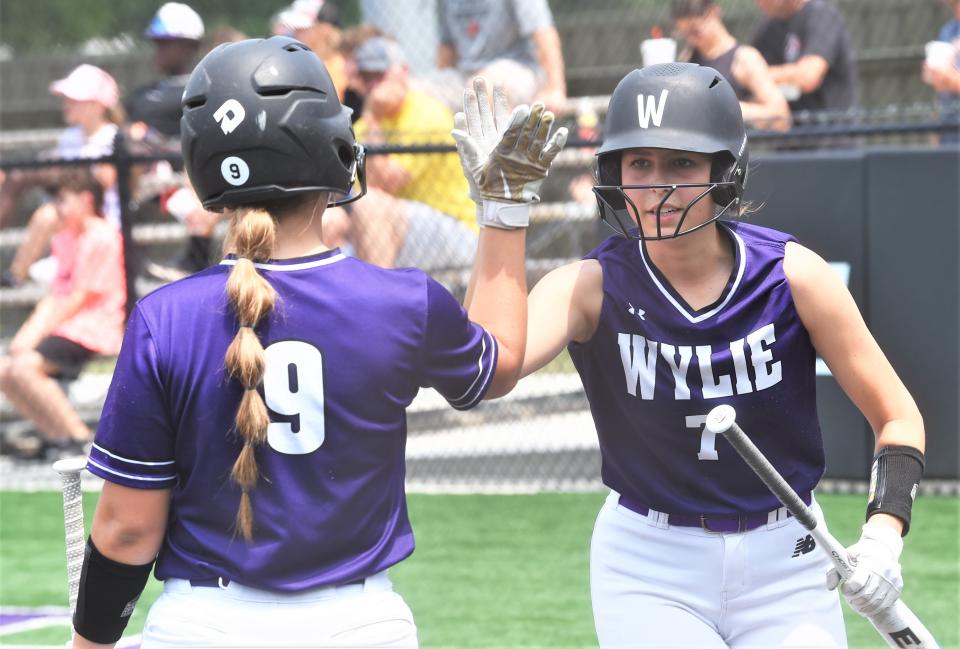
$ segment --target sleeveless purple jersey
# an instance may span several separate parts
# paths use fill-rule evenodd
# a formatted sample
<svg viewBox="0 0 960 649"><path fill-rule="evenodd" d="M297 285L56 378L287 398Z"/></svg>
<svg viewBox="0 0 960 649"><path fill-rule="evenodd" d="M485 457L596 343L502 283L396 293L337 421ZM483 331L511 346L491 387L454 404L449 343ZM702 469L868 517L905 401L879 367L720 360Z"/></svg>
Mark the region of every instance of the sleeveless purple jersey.
<svg viewBox="0 0 960 649"><path fill-rule="evenodd" d="M718 301L698 311L690 308L651 262L640 242L613 236L585 257L598 260L602 267L604 295L598 329L590 341L568 347L587 394L598 433L602 456L602 477L607 486L641 504L666 513L738 513L770 511L780 504L725 439L705 433L706 413L719 404L732 404L744 430L798 493L812 489L823 475L824 455L815 402L815 352L797 312L782 267L785 243L793 237L770 229L742 223L717 222L721 232L731 237L737 255L734 270Z"/></svg>
<svg viewBox="0 0 960 649"><path fill-rule="evenodd" d="M262 391L272 417L267 442L256 449L260 478L253 492L254 538L249 544L234 532L240 492L228 475L242 445L232 426L242 391L238 382L227 377L223 357L239 326L224 293L232 260L162 288L142 299L132 313L87 467L92 473L130 488L172 488L171 516L156 570L158 579L223 577L248 586L277 591L293 591L347 582L379 572L408 556L415 548L404 494L406 425L405 410L421 387L434 387L459 410L476 406L490 385L498 357L495 338L468 318L461 306L442 286L417 269L384 270L333 251L314 256L257 265L279 293L276 309L257 329L268 359Z"/></svg>

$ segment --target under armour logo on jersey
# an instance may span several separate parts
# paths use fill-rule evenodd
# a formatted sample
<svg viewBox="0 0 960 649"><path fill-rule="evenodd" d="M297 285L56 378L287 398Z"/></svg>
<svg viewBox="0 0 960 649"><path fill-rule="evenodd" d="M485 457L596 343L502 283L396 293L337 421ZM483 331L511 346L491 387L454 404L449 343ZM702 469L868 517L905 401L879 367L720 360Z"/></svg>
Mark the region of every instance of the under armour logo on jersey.
<svg viewBox="0 0 960 649"><path fill-rule="evenodd" d="M793 553L791 558L795 558L803 554L808 554L816 548L816 542L811 535L806 535L805 537L798 539Z"/></svg>
<svg viewBox="0 0 960 649"><path fill-rule="evenodd" d="M639 125L643 128L648 128L650 121L658 128L661 124L668 92L668 89L663 89L658 100L652 95L637 94L638 116Z"/></svg>
<svg viewBox="0 0 960 649"><path fill-rule="evenodd" d="M242 105L236 99L227 99L217 110L214 114L214 119L219 123L224 134L230 134L242 122L245 116L245 111Z"/></svg>
<svg viewBox="0 0 960 649"><path fill-rule="evenodd" d="M645 320L645 310L638 307L634 307L631 303L627 303L629 313L638 317L642 320Z"/></svg>

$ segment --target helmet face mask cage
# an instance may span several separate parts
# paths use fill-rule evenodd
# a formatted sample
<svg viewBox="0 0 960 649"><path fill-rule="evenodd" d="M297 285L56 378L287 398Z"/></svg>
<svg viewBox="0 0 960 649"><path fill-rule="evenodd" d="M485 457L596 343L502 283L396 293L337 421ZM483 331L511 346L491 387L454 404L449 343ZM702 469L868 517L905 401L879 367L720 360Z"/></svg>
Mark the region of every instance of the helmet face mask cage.
<svg viewBox="0 0 960 649"><path fill-rule="evenodd" d="M700 230L721 217L733 206L739 203L739 199L735 199L722 206L718 206L713 216L701 223L683 229L689 211L698 203L719 188L733 188L734 182L653 184L641 185L596 185L593 190L596 196L601 219L606 225L625 237L646 241L671 239ZM664 190L668 190L658 204L656 210L656 234L646 234L640 222L640 210L623 190ZM676 191L682 188L704 188L684 209L675 226L669 231L661 227L661 211L663 206Z"/></svg>
<svg viewBox="0 0 960 649"><path fill-rule="evenodd" d="M340 194L343 198L329 201L327 207L338 207L346 205L355 201L363 197L368 192L365 163L366 157L366 152L364 147L358 143L353 143L353 161L349 189L345 194Z"/></svg>

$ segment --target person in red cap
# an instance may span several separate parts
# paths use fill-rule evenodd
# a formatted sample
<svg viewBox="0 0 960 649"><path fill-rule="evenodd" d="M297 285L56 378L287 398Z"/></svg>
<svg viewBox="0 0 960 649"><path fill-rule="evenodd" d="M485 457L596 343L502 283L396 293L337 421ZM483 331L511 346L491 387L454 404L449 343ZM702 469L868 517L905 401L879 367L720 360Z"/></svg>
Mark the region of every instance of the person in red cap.
<svg viewBox="0 0 960 649"><path fill-rule="evenodd" d="M93 65L81 64L65 77L50 84L50 92L63 99L63 118L68 127L62 132L54 149L46 154L47 158L61 159L96 158L112 154L115 135L124 118L123 111L118 104L118 85L109 73ZM46 251L59 222L52 201L47 201L35 210L29 219L24 240L15 254L10 267L2 276L3 285L17 285L26 281L33 265ZM5 221L16 209L19 198L26 189L39 185L56 188L60 169L48 168L39 170L17 170L0 179L0 221ZM104 199L103 216L117 228L120 222L120 209L116 183L116 169L111 165L104 164L94 166L94 175L103 187ZM40 277L49 279L55 270L51 267L45 273L41 265L33 271Z"/></svg>

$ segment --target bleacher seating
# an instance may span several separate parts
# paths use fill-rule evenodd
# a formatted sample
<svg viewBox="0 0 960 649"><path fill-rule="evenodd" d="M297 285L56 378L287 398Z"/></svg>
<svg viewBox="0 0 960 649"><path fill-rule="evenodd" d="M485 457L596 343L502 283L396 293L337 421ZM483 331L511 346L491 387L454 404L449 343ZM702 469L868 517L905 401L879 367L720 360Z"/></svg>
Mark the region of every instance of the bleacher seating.
<svg viewBox="0 0 960 649"><path fill-rule="evenodd" d="M545 195L552 195L559 200L540 203L532 210L532 223L528 237L528 280L531 285L547 272L560 265L580 256L597 242L601 234L594 204L580 204L563 200L565 183L572 173L583 173L592 154L584 151L565 152L556 172L545 187ZM64 385L65 390L87 424L96 424L112 371L112 362L93 363L76 381ZM34 282L20 287L0 289L0 309L5 314L0 329L0 346L4 346L36 303L46 292L46 288ZM180 246L188 235L183 225L169 219L165 221L140 223L133 226L133 239L146 256L157 259ZM16 436L30 430L29 422L18 421L16 414L0 394L0 422L4 436ZM434 275L460 297L465 293L470 267L438 271ZM12 250L23 240L24 228L19 227L0 230L0 257L8 260ZM412 417L427 429L435 428L428 420L444 421L445 411L449 411L445 404L432 410L421 405ZM161 285L145 277L138 277L136 286L139 297Z"/></svg>

